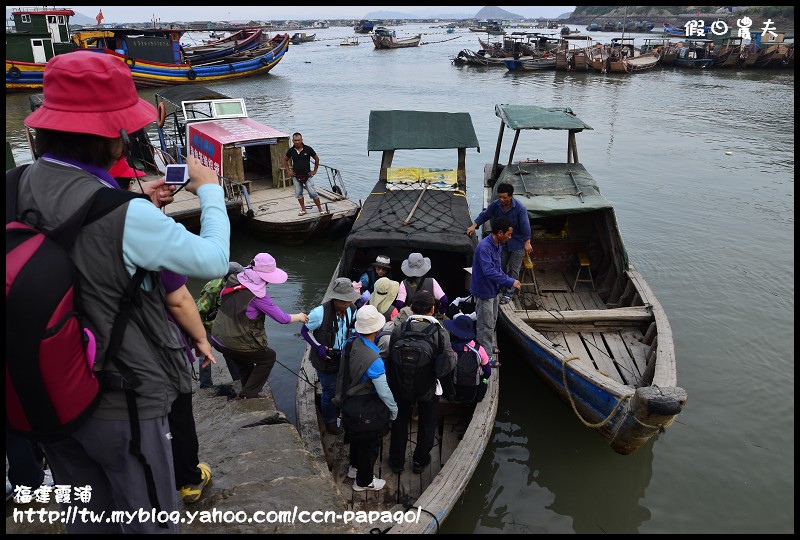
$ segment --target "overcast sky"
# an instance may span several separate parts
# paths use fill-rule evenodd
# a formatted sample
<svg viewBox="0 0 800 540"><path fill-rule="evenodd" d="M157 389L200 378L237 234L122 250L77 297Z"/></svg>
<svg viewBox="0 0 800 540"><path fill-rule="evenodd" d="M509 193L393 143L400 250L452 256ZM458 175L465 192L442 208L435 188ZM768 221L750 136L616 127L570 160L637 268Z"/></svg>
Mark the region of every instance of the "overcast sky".
<svg viewBox="0 0 800 540"><path fill-rule="evenodd" d="M171 21L219 20L328 19L355 19L364 17L367 13L382 11L395 11L422 15L451 14L455 13L476 14L483 6L429 6L425 5L409 6L309 6L305 5L287 6L225 6L221 7L179 6L69 6L74 12L90 17L95 17L102 7L105 23L125 23L150 21L154 17L164 22ZM498 6L507 11L531 18L551 18L574 10L575 6Z"/></svg>

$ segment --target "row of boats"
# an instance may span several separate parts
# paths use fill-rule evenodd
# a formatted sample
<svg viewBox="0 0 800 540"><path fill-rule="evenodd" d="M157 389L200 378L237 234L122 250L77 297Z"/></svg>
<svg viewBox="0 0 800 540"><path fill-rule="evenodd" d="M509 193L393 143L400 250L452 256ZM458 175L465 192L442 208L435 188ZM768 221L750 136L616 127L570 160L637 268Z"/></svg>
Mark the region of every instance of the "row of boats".
<svg viewBox="0 0 800 540"><path fill-rule="evenodd" d="M678 386L672 331L663 308L627 255L612 205L601 193L597 182L579 161L575 134L592 129L570 109L504 104L494 106L501 128L492 162L485 165L483 179L484 207L496 198L498 184L511 183L531 222L533 253L520 278L522 290L512 301L500 307L499 322L520 354L503 362L523 361L575 412L576 420L596 431L620 454L631 454L670 426L687 401L686 392ZM230 219L265 240L301 243L322 231L337 227L345 243L328 288L341 276L355 280L378 255L389 255L394 275L401 275L400 263L415 251L431 258L434 276L451 298L469 296L469 271L478 239L463 232L472 222L467 196L466 152L480 147L469 113L392 110L374 110L370 112L367 148L383 154L376 184L363 203L350 201L338 170L323 167L334 178L329 189L318 187L326 213L298 216L293 190L283 173L282 160L289 145L289 135L249 117L244 100L223 95L199 85L178 85L156 93L159 121L131 137L131 165L154 175L163 175L165 164L184 161L189 152L219 172L224 186ZM462 495L492 437L500 390L500 374L490 377L486 396L477 404L441 399L438 441L430 465L419 474L391 472L386 441L375 473L388 481L382 491L354 491L344 437L328 433L318 415L321 390L306 347L296 394L298 431L309 452L326 467L351 510L407 510L411 505L425 510L418 522L393 526L391 532L436 532ZM514 160L519 133L530 130L541 134L553 129L567 133L567 161ZM453 150L453 168L420 167L438 174L398 180L391 163L398 151ZM181 190L165 211L192 230L200 226L196 198ZM505 129L514 131L514 142L505 158L500 159ZM409 452L413 451L418 429L411 423ZM31 104L41 103L42 95L35 94Z"/></svg>
<svg viewBox="0 0 800 540"><path fill-rule="evenodd" d="M645 38L641 48L634 47L634 38L612 38L608 44L592 43L592 38L587 36L563 36L559 38L537 34L518 33L503 37L502 41L489 42L479 39L480 50L464 49L450 60L456 65L491 66L504 67L511 71L529 71L551 69L569 71L585 71L630 73L649 70L658 66L673 66L685 68L794 68L794 43L785 43L783 34L756 38L753 43L744 44L742 38L734 37L719 39L692 38L676 41L669 37Z"/></svg>

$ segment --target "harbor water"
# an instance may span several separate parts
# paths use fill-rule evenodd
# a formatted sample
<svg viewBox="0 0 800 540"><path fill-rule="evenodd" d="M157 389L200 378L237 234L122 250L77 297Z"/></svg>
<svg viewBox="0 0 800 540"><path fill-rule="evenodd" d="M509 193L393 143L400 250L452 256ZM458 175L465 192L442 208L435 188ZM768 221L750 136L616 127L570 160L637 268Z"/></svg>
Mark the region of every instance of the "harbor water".
<svg viewBox="0 0 800 540"><path fill-rule="evenodd" d="M794 533L794 70L683 70L669 67L630 75L543 71L510 73L503 68L455 66L449 61L463 48L478 50L477 34L460 29L454 34L426 25L396 26L398 37L423 32L421 47L376 51L367 36L360 36L360 46L340 47L352 28L318 29L315 42L291 46L284 59L266 76L212 85L231 97L244 97L250 115L289 134L298 130L326 165L341 169L350 197L363 200L376 182L381 154L366 152L369 110L406 109L470 113L481 147L467 151L468 197L474 216L481 210L483 167L493 159L500 122L493 109L499 103L568 107L594 129L577 134L579 157L615 209L628 254L663 305L674 335L679 385L688 392L688 403L672 427L630 456L617 455L541 382L500 336L503 357L500 404L492 440L464 496L440 530L451 533ZM323 238L293 248L237 235L232 238L231 257L246 265L257 252L270 251L289 275L287 283L269 286L274 299L286 312L309 311L319 303L339 257L342 241ZM293 420L296 373L304 347L299 325L281 325L267 319L267 333L279 359L269 380L279 407ZM522 133L515 158L565 161L567 135L552 130ZM27 93L7 95L7 135L18 161L30 160L22 123L29 110ZM456 151L397 151L394 166L456 167ZM155 90L141 90L140 95L152 102ZM189 282L196 295L204 283ZM501 160L512 142L506 135ZM607 42L613 35L592 34Z"/></svg>

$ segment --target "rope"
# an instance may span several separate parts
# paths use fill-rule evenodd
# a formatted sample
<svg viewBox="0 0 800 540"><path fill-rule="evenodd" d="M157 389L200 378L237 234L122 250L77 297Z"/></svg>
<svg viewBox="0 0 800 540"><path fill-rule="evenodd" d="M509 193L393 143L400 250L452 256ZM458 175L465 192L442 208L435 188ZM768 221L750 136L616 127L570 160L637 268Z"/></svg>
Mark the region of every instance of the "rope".
<svg viewBox="0 0 800 540"><path fill-rule="evenodd" d="M420 46L424 45L433 44L443 43L458 39L463 36L459 35L449 39L437 41L430 42L428 41L424 41L426 42L420 44Z"/></svg>
<svg viewBox="0 0 800 540"><path fill-rule="evenodd" d="M631 392L622 396L618 399L617 403L606 418L600 422L593 424L586 421L579 412L576 405L571 392L568 386L568 382L566 372L566 364L571 361L580 358L577 356L572 356L562 360L562 377L564 386L571 405L574 412L580 421L586 426L592 428L601 428L611 420L618 412L622 410L622 406L623 402L629 400L633 396L634 392Z"/></svg>

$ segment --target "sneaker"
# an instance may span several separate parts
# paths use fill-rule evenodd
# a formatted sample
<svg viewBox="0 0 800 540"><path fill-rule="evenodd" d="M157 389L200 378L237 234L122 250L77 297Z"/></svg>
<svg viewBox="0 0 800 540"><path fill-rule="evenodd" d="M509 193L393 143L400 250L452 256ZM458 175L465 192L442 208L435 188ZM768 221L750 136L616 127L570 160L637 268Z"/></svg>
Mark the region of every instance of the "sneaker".
<svg viewBox="0 0 800 540"><path fill-rule="evenodd" d="M199 463L198 466L201 472L201 482L197 484L183 486L180 490L180 494L185 504L190 504L198 502L202 495L203 489L210 483L212 474L210 466L204 463Z"/></svg>
<svg viewBox="0 0 800 540"><path fill-rule="evenodd" d="M423 465L415 461L415 462L412 463L412 472L416 474L421 474L424 469L427 465Z"/></svg>
<svg viewBox="0 0 800 540"><path fill-rule="evenodd" d="M327 423L325 424L326 430L326 432L332 435L336 436L342 434L342 430L339 426L338 427L336 422L330 422L332 423Z"/></svg>
<svg viewBox="0 0 800 540"><path fill-rule="evenodd" d="M307 212L305 210L298 212L298 216L302 216L306 215Z"/></svg>
<svg viewBox="0 0 800 540"><path fill-rule="evenodd" d="M348 470L347 477L351 479L355 479L357 475L357 468L351 465Z"/></svg>
<svg viewBox="0 0 800 540"><path fill-rule="evenodd" d="M44 475L42 483L43 486L54 487L55 485L52 472L49 468L44 470Z"/></svg>
<svg viewBox="0 0 800 540"><path fill-rule="evenodd" d="M373 477L372 483L366 487L362 487L355 483L354 482L352 490L358 492L367 491L378 491L382 489L386 486L386 481L377 477Z"/></svg>
<svg viewBox="0 0 800 540"><path fill-rule="evenodd" d="M499 302L502 305L508 304L512 299L512 297L507 295L502 295Z"/></svg>

